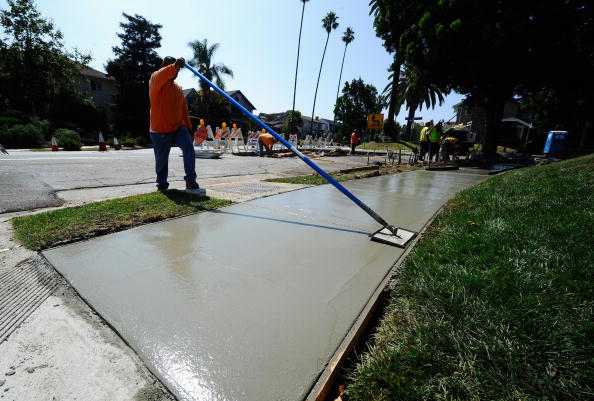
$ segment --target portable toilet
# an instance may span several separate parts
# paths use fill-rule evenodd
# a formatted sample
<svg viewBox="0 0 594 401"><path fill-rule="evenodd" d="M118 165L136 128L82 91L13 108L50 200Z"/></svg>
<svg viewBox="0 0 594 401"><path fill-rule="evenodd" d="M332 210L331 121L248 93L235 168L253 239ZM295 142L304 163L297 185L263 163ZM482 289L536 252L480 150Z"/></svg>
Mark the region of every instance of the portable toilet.
<svg viewBox="0 0 594 401"><path fill-rule="evenodd" d="M549 131L545 144L543 152L546 155L553 154L557 154L561 153L564 149L566 145L568 137L568 131Z"/></svg>

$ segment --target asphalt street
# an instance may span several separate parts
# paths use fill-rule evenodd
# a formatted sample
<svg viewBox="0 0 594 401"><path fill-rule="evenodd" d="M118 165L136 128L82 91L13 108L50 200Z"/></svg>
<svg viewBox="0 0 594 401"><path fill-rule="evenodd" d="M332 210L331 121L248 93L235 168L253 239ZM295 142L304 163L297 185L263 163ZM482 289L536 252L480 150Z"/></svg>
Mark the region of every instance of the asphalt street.
<svg viewBox="0 0 594 401"><path fill-rule="evenodd" d="M54 152L10 151L9 155L0 155L0 213L55 206L62 202L59 191L66 191L82 189L144 185L155 182L153 149L141 149L143 150L98 152L92 151L68 152L64 151ZM239 156L227 154L220 159L196 159L196 167L199 184L215 180L218 182L258 175L262 178L308 174L313 172L310 167L297 158L263 158L252 156ZM367 156L357 156L327 157L311 158L327 171L332 171L367 165ZM184 172L180 149L172 148L169 162L169 179L173 187L182 187Z"/></svg>

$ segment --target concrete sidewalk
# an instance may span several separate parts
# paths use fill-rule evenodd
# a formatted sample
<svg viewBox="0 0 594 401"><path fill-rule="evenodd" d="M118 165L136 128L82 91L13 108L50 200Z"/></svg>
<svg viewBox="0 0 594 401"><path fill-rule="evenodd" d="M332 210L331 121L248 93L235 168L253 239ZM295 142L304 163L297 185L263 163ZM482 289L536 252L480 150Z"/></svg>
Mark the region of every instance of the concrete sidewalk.
<svg viewBox="0 0 594 401"><path fill-rule="evenodd" d="M147 365L180 400L224 399L259 400L303 400L372 294L401 254L401 249L369 241L367 234L379 228L374 221L334 188L326 185L254 200L218 210L153 224L46 251L44 255L88 302L132 347ZM458 172L416 172L364 179L346 183L348 188L392 224L419 231L437 210L458 191L482 181L483 176Z"/></svg>

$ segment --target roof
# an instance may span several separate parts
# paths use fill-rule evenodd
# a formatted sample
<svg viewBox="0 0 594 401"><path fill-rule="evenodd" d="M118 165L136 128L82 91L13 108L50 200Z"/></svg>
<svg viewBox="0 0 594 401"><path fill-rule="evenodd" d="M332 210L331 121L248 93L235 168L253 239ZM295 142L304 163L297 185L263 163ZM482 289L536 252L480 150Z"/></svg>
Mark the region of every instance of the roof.
<svg viewBox="0 0 594 401"><path fill-rule="evenodd" d="M193 88L189 88L191 89L184 89L182 90L183 92L184 97L187 97L191 92L192 94L192 91L197 93L197 91Z"/></svg>
<svg viewBox="0 0 594 401"><path fill-rule="evenodd" d="M106 74L102 72L89 67L87 67L81 71L81 74L88 77L99 78L109 80L116 80L113 77Z"/></svg>
<svg viewBox="0 0 594 401"><path fill-rule="evenodd" d="M329 120L328 120L318 118L313 120L315 121L314 122L322 123L331 121ZM306 121L311 121L312 119L312 118L308 116L302 115L302 119Z"/></svg>
<svg viewBox="0 0 594 401"><path fill-rule="evenodd" d="M257 108L248 100L248 98L239 90L235 90L231 91L225 91L229 96L234 97L234 95L240 94L248 105L252 110Z"/></svg>

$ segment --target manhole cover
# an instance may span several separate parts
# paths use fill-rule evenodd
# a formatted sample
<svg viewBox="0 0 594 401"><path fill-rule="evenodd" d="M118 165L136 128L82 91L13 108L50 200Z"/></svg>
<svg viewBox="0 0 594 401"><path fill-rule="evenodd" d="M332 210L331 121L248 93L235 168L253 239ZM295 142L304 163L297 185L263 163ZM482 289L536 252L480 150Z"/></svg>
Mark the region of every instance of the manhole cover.
<svg viewBox="0 0 594 401"><path fill-rule="evenodd" d="M276 185L272 184L262 183L251 183L248 184L237 186L217 188L217 191L236 194L245 195L249 195L259 193L269 192L279 189Z"/></svg>

